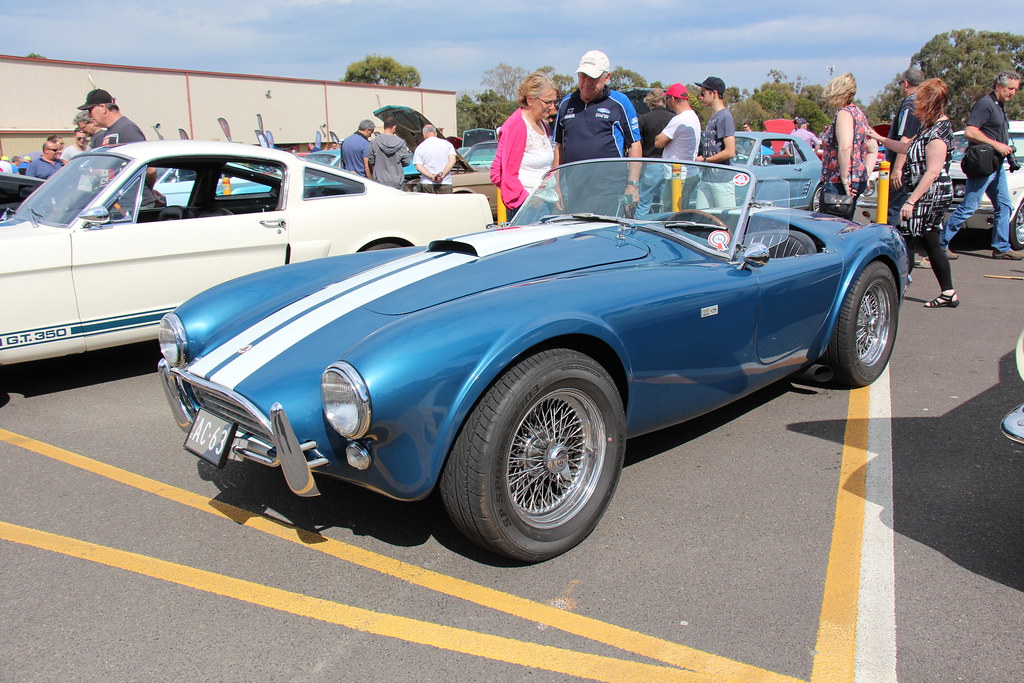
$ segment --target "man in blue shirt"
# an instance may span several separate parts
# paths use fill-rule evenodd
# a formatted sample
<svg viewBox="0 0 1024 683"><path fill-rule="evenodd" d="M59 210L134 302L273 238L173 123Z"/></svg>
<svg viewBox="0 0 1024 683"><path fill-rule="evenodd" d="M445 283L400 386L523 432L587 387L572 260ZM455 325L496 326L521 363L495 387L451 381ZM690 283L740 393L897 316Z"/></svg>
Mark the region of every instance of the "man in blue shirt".
<svg viewBox="0 0 1024 683"><path fill-rule="evenodd" d="M583 55L577 70L578 89L563 99L559 106L555 126L554 139L555 143L554 166L575 161L605 158L642 157L642 147L638 116L632 104L624 94L607 88L610 77L610 61L602 51L592 50ZM622 189L614 188L613 195L620 192L626 196L626 205L635 205L639 198L639 168L629 170ZM616 207L594 207L595 212L603 213L614 212ZM609 178L609 184L617 184L619 179ZM602 193L598 191L590 191L591 198Z"/></svg>
<svg viewBox="0 0 1024 683"><path fill-rule="evenodd" d="M368 158L370 149L369 138L373 135L374 125L370 120L362 120L357 131L346 138L342 143L342 156L344 169L367 178L371 175Z"/></svg>
<svg viewBox="0 0 1024 683"><path fill-rule="evenodd" d="M899 109L893 118L888 137L892 139L907 142L914 138L920 130L920 124L915 114L916 90L924 80L923 72L916 68L910 68L904 72L899 88L904 97ZM886 159L891 163L890 176L890 194L887 220L890 225L898 226L900 221L900 212L909 194L902 180L903 169L906 162L906 155L886 150ZM954 253L950 258L959 258Z"/></svg>
<svg viewBox="0 0 1024 683"><path fill-rule="evenodd" d="M42 147L42 156L38 157L30 162L26 171L25 175L38 178L45 180L58 171L65 163L59 158L60 148L57 142L52 142L48 140Z"/></svg>

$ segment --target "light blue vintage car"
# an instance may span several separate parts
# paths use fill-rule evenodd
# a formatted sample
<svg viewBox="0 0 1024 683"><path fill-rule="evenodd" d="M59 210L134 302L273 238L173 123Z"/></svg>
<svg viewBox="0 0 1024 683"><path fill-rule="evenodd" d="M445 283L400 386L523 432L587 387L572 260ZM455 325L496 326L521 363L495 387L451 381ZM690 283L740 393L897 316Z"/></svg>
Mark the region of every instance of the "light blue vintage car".
<svg viewBox="0 0 1024 683"><path fill-rule="evenodd" d="M893 349L906 278L904 242L891 227L856 223L785 207L785 183L760 182L749 172L706 164L616 159L567 164L550 173L507 227L434 242L428 247L355 254L272 269L217 286L181 305L162 322L160 374L188 450L218 466L241 458L280 468L290 488L300 496L318 495L316 476L338 477L400 500L420 500L437 487L455 527L480 546L517 560L540 562L580 543L595 528L616 487L628 438L692 419L800 371L830 368L844 385L865 386L882 373ZM637 217L633 185L650 176L665 179L650 214Z"/></svg>
<svg viewBox="0 0 1024 683"><path fill-rule="evenodd" d="M760 180L782 180L788 184L788 206L802 208L813 208L816 195L821 186L822 162L806 140L795 135L766 132L749 132L737 131L736 136L736 154L731 163L753 173Z"/></svg>

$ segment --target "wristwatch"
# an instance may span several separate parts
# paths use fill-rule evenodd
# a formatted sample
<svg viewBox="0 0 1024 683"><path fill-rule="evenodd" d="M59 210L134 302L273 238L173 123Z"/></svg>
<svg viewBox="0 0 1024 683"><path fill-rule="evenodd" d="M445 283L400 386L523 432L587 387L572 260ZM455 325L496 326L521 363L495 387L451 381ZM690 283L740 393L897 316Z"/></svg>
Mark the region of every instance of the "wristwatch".
<svg viewBox="0 0 1024 683"><path fill-rule="evenodd" d="M631 186L638 187L639 183L637 180L628 180L627 182L627 186Z"/></svg>

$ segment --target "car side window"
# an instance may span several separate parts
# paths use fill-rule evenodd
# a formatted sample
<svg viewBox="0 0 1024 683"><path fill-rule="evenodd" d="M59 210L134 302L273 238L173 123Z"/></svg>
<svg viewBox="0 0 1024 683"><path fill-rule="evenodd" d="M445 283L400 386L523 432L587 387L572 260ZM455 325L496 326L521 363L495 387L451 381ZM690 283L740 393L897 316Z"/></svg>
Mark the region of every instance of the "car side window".
<svg viewBox="0 0 1024 683"><path fill-rule="evenodd" d="M362 183L341 176L311 168L306 168L304 172L303 185L303 199L341 196L365 194L365 188Z"/></svg>
<svg viewBox="0 0 1024 683"><path fill-rule="evenodd" d="M119 193L112 199L107 208L110 216L109 223L127 223L134 222L140 208L141 190L144 185L143 180L147 171L144 169L135 175L133 179L123 187Z"/></svg>

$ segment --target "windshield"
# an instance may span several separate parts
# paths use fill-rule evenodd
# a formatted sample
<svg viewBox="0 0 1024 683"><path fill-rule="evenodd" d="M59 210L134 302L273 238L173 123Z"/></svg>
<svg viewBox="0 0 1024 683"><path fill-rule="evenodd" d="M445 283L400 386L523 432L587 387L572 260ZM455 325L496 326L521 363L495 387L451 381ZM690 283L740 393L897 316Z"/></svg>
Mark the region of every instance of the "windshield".
<svg viewBox="0 0 1024 683"><path fill-rule="evenodd" d="M121 171L130 161L122 157L110 154L96 155L80 155L75 157L64 167L45 182L23 202L13 218L60 227L67 227Z"/></svg>
<svg viewBox="0 0 1024 683"><path fill-rule="evenodd" d="M606 159L567 164L552 170L516 213L511 225L517 226L540 222L605 217L625 224L669 230L702 247L731 252L744 212L752 203L753 177L744 170L718 165L648 159L636 161L624 159ZM788 199L788 191L783 184L774 186L781 199ZM637 183L637 196L633 195L631 181ZM763 199L759 190L757 200Z"/></svg>

